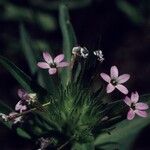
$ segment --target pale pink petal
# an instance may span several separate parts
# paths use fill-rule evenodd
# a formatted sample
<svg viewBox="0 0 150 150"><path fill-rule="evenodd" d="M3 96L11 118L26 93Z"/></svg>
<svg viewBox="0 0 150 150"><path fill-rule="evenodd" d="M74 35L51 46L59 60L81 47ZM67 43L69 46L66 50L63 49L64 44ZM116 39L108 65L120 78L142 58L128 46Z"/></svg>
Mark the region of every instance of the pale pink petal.
<svg viewBox="0 0 150 150"><path fill-rule="evenodd" d="M131 106L131 102L132 103L130 98L127 96L126 96L124 100L125 103L129 106Z"/></svg>
<svg viewBox="0 0 150 150"><path fill-rule="evenodd" d="M134 94L132 91L131 96L131 100L133 103L137 103L139 99L139 95L136 91Z"/></svg>
<svg viewBox="0 0 150 150"><path fill-rule="evenodd" d="M16 111L20 110L22 106L21 103L21 101L20 101L16 104L15 109Z"/></svg>
<svg viewBox="0 0 150 150"><path fill-rule="evenodd" d="M145 110L149 108L149 106L145 103L140 102L135 104L135 108L139 110Z"/></svg>
<svg viewBox="0 0 150 150"><path fill-rule="evenodd" d="M127 118L128 120L132 120L135 116L135 113L133 109L130 109L127 114Z"/></svg>
<svg viewBox="0 0 150 150"><path fill-rule="evenodd" d="M69 63L67 62L61 62L57 64L57 67L65 67L69 66Z"/></svg>
<svg viewBox="0 0 150 150"><path fill-rule="evenodd" d="M43 52L43 57L45 61L49 64L53 62L53 60L51 56L48 52Z"/></svg>
<svg viewBox="0 0 150 150"><path fill-rule="evenodd" d="M23 105L20 110L20 112L22 112L26 110L27 110L27 106L25 105Z"/></svg>
<svg viewBox="0 0 150 150"><path fill-rule="evenodd" d="M110 76L106 75L108 74L102 73L100 75L103 79L104 80L109 83L110 83L111 79Z"/></svg>
<svg viewBox="0 0 150 150"><path fill-rule="evenodd" d="M52 75L56 73L57 71L57 69L55 68L49 68L49 71L48 71L50 75Z"/></svg>
<svg viewBox="0 0 150 150"><path fill-rule="evenodd" d="M137 110L135 110L135 113L140 116L143 117L147 117L148 115L149 114L145 111Z"/></svg>
<svg viewBox="0 0 150 150"><path fill-rule="evenodd" d="M64 60L64 54L61 54L57 55L54 59L54 61L56 64L62 62L60 61Z"/></svg>
<svg viewBox="0 0 150 150"><path fill-rule="evenodd" d="M119 83L116 87L118 90L124 94L128 94L128 89L124 86L120 84Z"/></svg>
<svg viewBox="0 0 150 150"><path fill-rule="evenodd" d="M44 62L39 62L38 61L37 66L43 69L49 69L50 67L48 63Z"/></svg>
<svg viewBox="0 0 150 150"><path fill-rule="evenodd" d="M27 96L27 92L23 89L18 89L18 96L22 99L26 94Z"/></svg>
<svg viewBox="0 0 150 150"><path fill-rule="evenodd" d="M119 84L120 83L124 83L129 80L130 76L129 74L124 74L120 76L119 76L117 80Z"/></svg>
<svg viewBox="0 0 150 150"><path fill-rule="evenodd" d="M114 91L115 88L110 82L107 86L106 91L108 93L112 93L110 92Z"/></svg>
<svg viewBox="0 0 150 150"><path fill-rule="evenodd" d="M112 80L113 78L117 78L118 76L118 68L116 66L112 66L110 72Z"/></svg>

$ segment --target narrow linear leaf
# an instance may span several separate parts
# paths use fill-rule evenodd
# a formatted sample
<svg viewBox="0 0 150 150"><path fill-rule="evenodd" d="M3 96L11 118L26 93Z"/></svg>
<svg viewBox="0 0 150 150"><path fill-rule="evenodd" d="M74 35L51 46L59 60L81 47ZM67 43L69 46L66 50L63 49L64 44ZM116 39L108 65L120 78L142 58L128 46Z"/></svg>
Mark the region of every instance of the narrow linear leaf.
<svg viewBox="0 0 150 150"><path fill-rule="evenodd" d="M30 69L32 74L35 74L36 70L37 72L37 67L36 63L37 63L36 57L34 53L33 49L30 42L30 38L28 34L23 25L21 25L20 28L20 34L21 40L22 50L26 58Z"/></svg>
<svg viewBox="0 0 150 150"><path fill-rule="evenodd" d="M12 109L7 105L4 103L2 102L4 101L0 100L0 113L3 113L7 115L8 114L14 110ZM11 129L12 125L10 122L2 121L4 120L0 119L0 122L6 126L7 128Z"/></svg>
<svg viewBox="0 0 150 150"><path fill-rule="evenodd" d="M68 11L67 7L63 4L60 4L59 9L59 21L62 33L63 39L63 52L65 56L65 58L69 63L71 60L72 49L77 43L77 42L75 34L72 26L70 20ZM71 75L71 69L67 69L69 68L66 69L61 72L62 85L66 85L70 79Z"/></svg>
<svg viewBox="0 0 150 150"><path fill-rule="evenodd" d="M46 88L48 91L54 88L54 84L52 79L50 78L49 74L42 70L43 71L38 70L37 64L38 60L37 56L40 56L39 51L33 50L36 48L33 48L31 41L31 39L29 35L25 29L23 25L21 25L20 28L20 33L21 39L22 49L24 54L26 58L30 69L32 74L35 75L37 72L38 83Z"/></svg>
<svg viewBox="0 0 150 150"><path fill-rule="evenodd" d="M140 12L136 6L130 4L129 2L121 0L117 0L117 5L120 9L120 10L126 14L131 20L132 21L135 23L141 23L143 20L143 18Z"/></svg>
<svg viewBox="0 0 150 150"><path fill-rule="evenodd" d="M16 131L18 135L26 139L31 139L32 138L27 132L20 128L17 128Z"/></svg>
<svg viewBox="0 0 150 150"><path fill-rule="evenodd" d="M44 89L39 85L37 84L27 75L14 64L6 58L2 56L0 56L0 64L11 73L11 74L19 83L23 88L29 92L34 92L32 91L39 93L46 93L45 89Z"/></svg>

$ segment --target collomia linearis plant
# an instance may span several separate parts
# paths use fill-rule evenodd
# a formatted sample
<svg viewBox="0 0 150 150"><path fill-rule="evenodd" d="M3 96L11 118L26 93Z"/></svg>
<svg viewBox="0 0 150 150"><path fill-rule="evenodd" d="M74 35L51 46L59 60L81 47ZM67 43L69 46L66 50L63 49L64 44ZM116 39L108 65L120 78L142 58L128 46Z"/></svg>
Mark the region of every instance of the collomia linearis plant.
<svg viewBox="0 0 150 150"><path fill-rule="evenodd" d="M1 122L9 128L15 131L19 136L33 141L34 145L34 149L43 150L49 150L53 149L60 150L76 150L125 149L125 150L129 149L137 134L146 126L150 123L150 121L148 113L149 95L139 96L138 92L134 91L129 94L128 90L124 85L130 78L129 74L120 75L117 66L113 64L110 70L110 75L105 74L102 70L95 68L99 65L101 65L105 62L102 50L90 50L85 47L79 46L76 39L72 26L70 22L67 7L62 3L59 8L59 19L63 40L63 50L61 54L53 55L51 51L46 50L41 53L34 51L29 41L30 39L23 25L20 26L20 32L23 51L26 57L33 76L31 78L10 61L4 57L0 55L0 64L10 72L13 77L17 80L21 87L17 92L19 100L15 107L16 108L10 108L1 102ZM112 100L111 95L112 92L119 92L123 95L120 100Z"/></svg>

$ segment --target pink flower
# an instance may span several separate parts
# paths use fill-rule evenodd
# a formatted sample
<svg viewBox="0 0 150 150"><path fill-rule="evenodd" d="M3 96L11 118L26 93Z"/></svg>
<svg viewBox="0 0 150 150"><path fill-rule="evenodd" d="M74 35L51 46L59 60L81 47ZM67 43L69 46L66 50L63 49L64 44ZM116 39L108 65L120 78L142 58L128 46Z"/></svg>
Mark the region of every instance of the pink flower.
<svg viewBox="0 0 150 150"><path fill-rule="evenodd" d="M24 90L23 89L19 89L18 91L18 95L20 99L20 101L16 104L15 109L17 111L23 112L23 111L27 110L27 103L29 102L27 102L29 98L29 97L28 93Z"/></svg>
<svg viewBox="0 0 150 150"><path fill-rule="evenodd" d="M118 68L116 66L112 66L110 70L110 76L104 73L101 73L100 75L103 79L104 80L107 82L108 82L107 88L106 89L107 93L110 93L115 90L116 87L120 92L121 92L125 94L128 94L128 89L124 86L121 84L124 83L129 80L130 76L129 74L125 74L118 76L119 72L118 74Z"/></svg>
<svg viewBox="0 0 150 150"><path fill-rule="evenodd" d="M23 89L19 89L18 91L18 95L20 99L20 101L16 104L15 109L17 111L23 112L23 111L27 110L27 106L33 103L37 100L37 96L36 93L28 93L24 90Z"/></svg>
<svg viewBox="0 0 150 150"><path fill-rule="evenodd" d="M127 118L128 120L132 120L135 116L135 114L136 114L142 117L147 117L148 114L147 113L145 110L147 110L149 107L146 103L138 102L139 98L139 95L136 91L135 93L131 93L131 97L130 99L127 95L124 100L124 101L130 108L129 112L128 110Z"/></svg>
<svg viewBox="0 0 150 150"><path fill-rule="evenodd" d="M39 62L37 63L38 67L42 68L43 69L48 69L49 74L51 75L56 73L58 68L61 68L69 66L69 63L62 60L64 60L64 54L60 54L58 55L53 59L49 53L47 52L43 52L43 57L45 61L46 62Z"/></svg>

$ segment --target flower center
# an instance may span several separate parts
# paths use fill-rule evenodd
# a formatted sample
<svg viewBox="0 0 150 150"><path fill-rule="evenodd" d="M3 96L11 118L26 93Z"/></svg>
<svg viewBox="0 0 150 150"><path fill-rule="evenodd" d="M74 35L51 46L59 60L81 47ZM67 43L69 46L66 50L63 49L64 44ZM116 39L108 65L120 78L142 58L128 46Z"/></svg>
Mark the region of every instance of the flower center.
<svg viewBox="0 0 150 150"><path fill-rule="evenodd" d="M56 68L56 62L55 64L54 62L50 64L51 69L52 68Z"/></svg>
<svg viewBox="0 0 150 150"><path fill-rule="evenodd" d="M118 83L116 79L112 79L111 82L112 85L116 86Z"/></svg>
<svg viewBox="0 0 150 150"><path fill-rule="evenodd" d="M131 107L134 111L135 109L135 104L133 103L132 102Z"/></svg>

